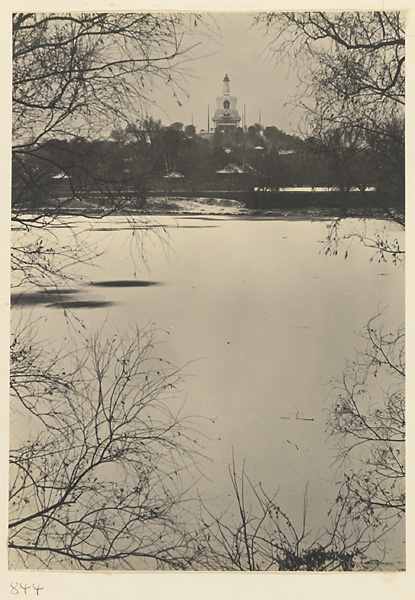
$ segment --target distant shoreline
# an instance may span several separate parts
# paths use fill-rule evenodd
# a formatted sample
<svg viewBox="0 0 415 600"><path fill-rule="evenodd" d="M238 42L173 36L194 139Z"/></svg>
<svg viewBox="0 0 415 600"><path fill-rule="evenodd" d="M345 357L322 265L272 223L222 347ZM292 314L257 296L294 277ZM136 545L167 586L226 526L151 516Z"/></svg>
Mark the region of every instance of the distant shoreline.
<svg viewBox="0 0 415 600"><path fill-rule="evenodd" d="M252 208L248 208L241 202L233 199L219 198L194 198L165 196L161 197L150 196L145 206L141 208L130 206L122 210L113 211L98 207L95 202L72 200L64 201L58 209L59 216L89 217L94 219L107 216L134 216L141 217L162 216L193 217L228 217L244 219L303 220L325 221L340 218L348 218L386 220L389 218L380 207L375 205L358 206L340 206L336 203L328 202L311 203L307 206L303 202L297 206L291 206ZM54 207L43 206L31 211L31 214L49 213L52 219ZM398 217L402 217L405 213L403 208L388 208ZM24 211L27 216L30 211ZM19 214L14 221L18 221Z"/></svg>

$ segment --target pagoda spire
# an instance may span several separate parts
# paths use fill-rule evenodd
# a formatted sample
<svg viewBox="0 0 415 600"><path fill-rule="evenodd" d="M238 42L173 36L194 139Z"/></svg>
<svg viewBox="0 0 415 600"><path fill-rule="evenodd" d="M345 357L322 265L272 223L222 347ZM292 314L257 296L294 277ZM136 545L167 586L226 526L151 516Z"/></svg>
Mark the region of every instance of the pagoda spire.
<svg viewBox="0 0 415 600"><path fill-rule="evenodd" d="M227 74L226 74L223 80L223 95L230 95L230 80Z"/></svg>

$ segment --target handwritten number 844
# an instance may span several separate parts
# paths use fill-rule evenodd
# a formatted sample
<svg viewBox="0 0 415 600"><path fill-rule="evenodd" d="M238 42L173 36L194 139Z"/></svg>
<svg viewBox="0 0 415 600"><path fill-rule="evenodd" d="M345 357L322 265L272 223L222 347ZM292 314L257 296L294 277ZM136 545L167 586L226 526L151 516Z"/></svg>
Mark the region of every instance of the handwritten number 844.
<svg viewBox="0 0 415 600"><path fill-rule="evenodd" d="M44 589L37 584L28 584L24 583L24 584L17 582L10 582L10 590L11 594L16 595L22 594L23 595L31 594L35 593L35 595L39 596L39 592Z"/></svg>

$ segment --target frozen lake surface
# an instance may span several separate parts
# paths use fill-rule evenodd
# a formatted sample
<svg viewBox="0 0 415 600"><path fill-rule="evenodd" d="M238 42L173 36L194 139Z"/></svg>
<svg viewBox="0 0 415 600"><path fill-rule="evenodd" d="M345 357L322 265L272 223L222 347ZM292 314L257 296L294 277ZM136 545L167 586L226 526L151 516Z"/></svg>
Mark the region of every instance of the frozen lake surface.
<svg viewBox="0 0 415 600"><path fill-rule="evenodd" d="M75 327L84 335L100 329L105 333L123 332L136 324L141 328L152 326L157 329L157 355L183 367L185 382L180 396L184 413L200 416L201 448L210 460L201 466L206 477L197 484L200 491L220 507L226 507L230 490L228 467L234 453L237 464L245 460L246 471L254 482L260 481L271 494L279 488L279 503L297 517L301 513L305 488L308 483L310 525L322 523L332 501L336 471L333 462L337 451L325 432L329 380L340 375L346 362L364 344L357 334L377 311L385 309L385 321L392 329L404 320L404 269L372 259L373 251L354 242L346 261L343 254L327 256L320 252L327 231L325 222L211 217L157 217L157 226L145 235L143 250L146 264L137 256L137 247L128 222L121 217L99 222L88 232L87 241L107 250L93 262L76 268L79 280L68 284L71 289L63 298L83 324L70 323L49 297L16 304L16 314L31 311L32 318L43 317L38 332L46 340L57 343ZM67 234L65 228L53 230L61 243ZM92 226L80 220L76 223L79 232ZM343 227L360 227L359 222L349 222ZM379 222L368 227L379 227Z"/></svg>

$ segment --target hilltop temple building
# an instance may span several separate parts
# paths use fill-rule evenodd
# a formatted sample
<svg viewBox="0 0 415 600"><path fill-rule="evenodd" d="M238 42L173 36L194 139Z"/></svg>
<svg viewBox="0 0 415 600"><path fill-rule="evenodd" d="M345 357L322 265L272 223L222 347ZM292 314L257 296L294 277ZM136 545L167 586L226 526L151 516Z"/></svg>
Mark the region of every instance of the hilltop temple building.
<svg viewBox="0 0 415 600"><path fill-rule="evenodd" d="M230 95L230 80L227 74L226 74L223 80L223 94L216 98L216 105L217 107L214 115L212 119L215 125L215 131L224 131L235 130L239 125L241 118L236 108L237 98Z"/></svg>

